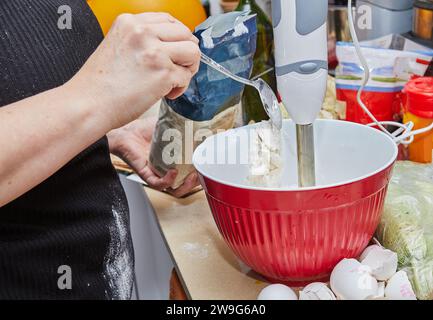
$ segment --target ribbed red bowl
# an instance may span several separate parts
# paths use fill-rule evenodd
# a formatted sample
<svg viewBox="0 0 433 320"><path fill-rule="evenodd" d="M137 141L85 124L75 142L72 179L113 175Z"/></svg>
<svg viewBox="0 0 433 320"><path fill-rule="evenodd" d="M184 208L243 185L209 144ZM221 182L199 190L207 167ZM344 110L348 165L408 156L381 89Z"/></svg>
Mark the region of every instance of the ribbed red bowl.
<svg viewBox="0 0 433 320"><path fill-rule="evenodd" d="M319 162L334 160L335 164L318 166L318 175L328 170L331 176L339 175L332 172L340 167L350 172L340 174L339 179L346 175L348 180L342 182L309 189L288 188L274 189L252 187L247 185L245 176L248 168L243 165L202 163L198 160L200 154L216 150L215 137L208 139L198 148L194 157L194 162L207 195L210 207L219 230L229 246L240 259L254 270L273 282L281 282L296 286L315 281L326 279L336 264L344 258L357 257L369 243L379 223L388 185L398 150L392 140L377 130L350 123L330 121L319 121L316 125L316 155ZM239 144L230 142L231 136L241 130L250 130L252 127L233 130L219 136L228 138L228 153L235 152ZM346 148L358 142L350 140L357 137L368 140L359 144L358 149L347 152ZM294 132L293 124L287 121L284 127L290 132ZM323 143L326 138L332 139L333 148ZM322 176L323 181L333 181L333 177L327 178ZM365 168L349 169L353 166L364 166ZM286 156L294 156L287 152Z"/></svg>

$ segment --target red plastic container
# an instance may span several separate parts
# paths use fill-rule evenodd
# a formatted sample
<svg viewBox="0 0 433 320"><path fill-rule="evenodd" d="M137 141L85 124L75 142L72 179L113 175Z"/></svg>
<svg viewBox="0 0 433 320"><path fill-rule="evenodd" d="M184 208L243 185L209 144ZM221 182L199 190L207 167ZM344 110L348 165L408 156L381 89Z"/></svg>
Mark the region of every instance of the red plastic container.
<svg viewBox="0 0 433 320"><path fill-rule="evenodd" d="M358 177L364 171L360 170L348 182L307 189L290 188L273 189L259 188L233 183L232 176L246 169L242 166L235 168L231 165L197 164L196 154L194 161L207 196L211 210L218 228L228 245L243 262L272 282L284 283L294 286L300 286L313 281L327 280L335 265L344 258L357 257L369 243L379 223L392 170L397 154L397 148L392 141L377 130L347 122L335 122L321 121L316 132L316 142L319 161L333 155L321 155L321 146L326 139L332 137L322 133L320 125L325 123L329 128L337 127L356 128L355 137L362 133L369 133L364 137L377 136L384 142L383 151L389 155L376 157L381 163L363 170L368 174ZM213 149L215 144L211 137L196 152L201 153L208 148ZM337 132L334 138L342 141L353 138L352 134L340 136ZM333 152L341 147L342 153L346 151L338 140L334 146L329 148ZM371 151L379 150L382 143L371 143ZM358 149L357 159L364 154L368 160L368 153ZM344 166L344 155L337 155L342 162L334 166ZM353 165L363 164L364 159L358 159ZM370 145L366 142L365 149Z"/></svg>
<svg viewBox="0 0 433 320"><path fill-rule="evenodd" d="M370 91L365 90L362 95L363 102L366 104L368 108L379 121L393 121L395 115L399 115L400 111L401 99L400 92L392 92ZM371 119L358 104L357 97L357 90L351 89L346 89L337 87L337 100L346 102L346 120L362 124L368 124L373 123Z"/></svg>

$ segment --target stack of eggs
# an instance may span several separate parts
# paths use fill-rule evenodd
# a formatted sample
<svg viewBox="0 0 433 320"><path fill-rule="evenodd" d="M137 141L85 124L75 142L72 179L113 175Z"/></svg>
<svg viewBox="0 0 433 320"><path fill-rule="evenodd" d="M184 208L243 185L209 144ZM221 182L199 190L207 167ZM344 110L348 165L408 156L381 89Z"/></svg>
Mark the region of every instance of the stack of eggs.
<svg viewBox="0 0 433 320"><path fill-rule="evenodd" d="M331 275L330 288L327 284L321 283L313 283L304 288L299 294L299 300L370 300L374 299L401 300L417 300L411 284L405 271L401 271L397 272L398 262L397 254L378 245L372 245L365 250L359 258L359 261L355 259L344 259L336 266ZM294 291L288 287L280 284L274 284L263 289L258 298L260 300L298 300L298 297Z"/></svg>

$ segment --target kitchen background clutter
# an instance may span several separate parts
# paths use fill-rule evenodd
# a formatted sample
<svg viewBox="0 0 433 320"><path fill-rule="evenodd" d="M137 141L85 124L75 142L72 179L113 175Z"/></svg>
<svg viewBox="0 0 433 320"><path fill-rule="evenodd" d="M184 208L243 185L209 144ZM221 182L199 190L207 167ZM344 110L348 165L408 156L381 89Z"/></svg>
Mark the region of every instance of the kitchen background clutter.
<svg viewBox="0 0 433 320"><path fill-rule="evenodd" d="M181 21L192 30L198 25L206 19L206 12L200 1L201 0L184 0L180 1L164 0L130 0L126 1L112 0L86 0L92 9L98 20L105 34L108 32L112 24L118 15L124 13L159 12L167 12L171 14Z"/></svg>
<svg viewBox="0 0 433 320"><path fill-rule="evenodd" d="M409 32L412 28L412 21L414 0L357 0L356 5L358 15L369 14L372 18L365 18L368 22L358 21L357 29L357 33L360 41L376 39L391 34L400 34Z"/></svg>
<svg viewBox="0 0 433 320"><path fill-rule="evenodd" d="M409 81L406 85L403 91L403 108L404 116L403 121L406 123L410 121L414 122L414 129L417 130L431 126L433 122L433 78L429 77L422 77ZM433 132L431 130L414 138L414 141L409 145L408 150L409 160L421 163L432 163L433 136Z"/></svg>
<svg viewBox="0 0 433 320"><path fill-rule="evenodd" d="M412 31L415 36L421 39L429 41L433 40L433 2L424 0L416 0L414 7L413 27Z"/></svg>
<svg viewBox="0 0 433 320"><path fill-rule="evenodd" d="M218 6L219 3L223 9L223 11L228 12L236 10L236 9L239 5L239 0L211 0L209 1L214 1L214 6ZM256 0L256 2L261 8L268 16L269 17L271 17L272 8L271 5L271 0Z"/></svg>

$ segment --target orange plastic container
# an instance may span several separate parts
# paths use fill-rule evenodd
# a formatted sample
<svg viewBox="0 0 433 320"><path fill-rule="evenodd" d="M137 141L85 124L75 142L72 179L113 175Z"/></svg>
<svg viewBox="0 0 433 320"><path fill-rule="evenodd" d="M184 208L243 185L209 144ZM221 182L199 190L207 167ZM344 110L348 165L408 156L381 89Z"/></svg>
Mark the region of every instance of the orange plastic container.
<svg viewBox="0 0 433 320"><path fill-rule="evenodd" d="M421 77L408 82L403 91L404 123L411 121L415 124L414 130L425 128L433 123L433 77ZM432 153L433 151L433 130L424 134L415 136L414 142L409 147L409 160L422 163L431 163L433 159Z"/></svg>
<svg viewBox="0 0 433 320"><path fill-rule="evenodd" d="M165 12L169 13L182 22L193 31L197 25L198 25L206 19L206 14L200 0L88 0L88 2L99 22L103 30L106 35L117 16L123 13L131 13L136 14L146 12Z"/></svg>

